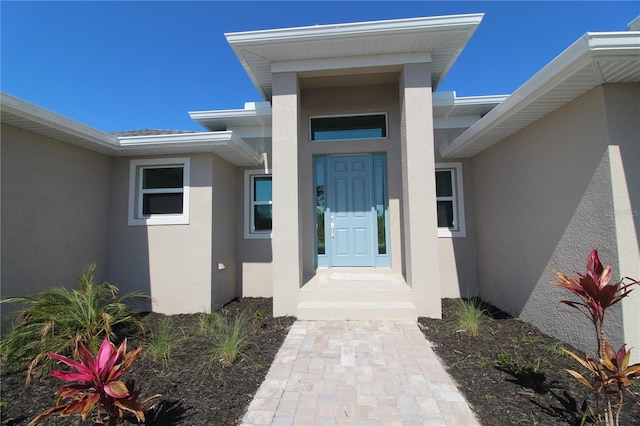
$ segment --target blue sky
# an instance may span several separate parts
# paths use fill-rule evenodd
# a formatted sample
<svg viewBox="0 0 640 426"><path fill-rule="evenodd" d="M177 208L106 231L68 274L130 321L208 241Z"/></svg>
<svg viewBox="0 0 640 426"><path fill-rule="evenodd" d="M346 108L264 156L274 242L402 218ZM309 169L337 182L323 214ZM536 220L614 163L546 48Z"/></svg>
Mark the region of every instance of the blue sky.
<svg viewBox="0 0 640 426"><path fill-rule="evenodd" d="M1 54L0 87L3 91L104 131L150 128L163 129L203 130L188 117L188 111L242 108L245 101L257 101L261 99L224 38L226 32L362 21L482 12L486 14L478 29L438 90L456 90L458 96L510 94L587 31L625 31L628 23L640 14L640 1L541 2L502 1L498 2L372 1L277 1L126 2L16 2L3 0L0 4Z"/></svg>

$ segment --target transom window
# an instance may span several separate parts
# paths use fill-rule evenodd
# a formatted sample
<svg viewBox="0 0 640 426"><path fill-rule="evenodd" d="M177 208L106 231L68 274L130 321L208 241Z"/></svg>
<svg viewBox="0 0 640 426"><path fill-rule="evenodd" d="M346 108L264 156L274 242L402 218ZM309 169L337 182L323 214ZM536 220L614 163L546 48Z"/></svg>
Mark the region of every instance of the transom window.
<svg viewBox="0 0 640 426"><path fill-rule="evenodd" d="M387 119L386 114L381 113L379 114L369 114L342 116L320 117L312 117L310 120L310 137L311 141L349 140L358 139L387 138Z"/></svg>
<svg viewBox="0 0 640 426"><path fill-rule="evenodd" d="M441 237L462 237L466 235L464 223L463 189L462 182L462 165L459 163L442 163L436 165L435 179L436 181L436 193L437 213L438 235Z"/></svg>
<svg viewBox="0 0 640 426"><path fill-rule="evenodd" d="M189 158L185 158L132 160L130 166L129 225L155 225L188 224L189 220L188 210L189 188Z"/></svg>
<svg viewBox="0 0 640 426"><path fill-rule="evenodd" d="M245 204L245 238L249 239L256 238L270 238L272 230L272 178L270 174L264 172L264 170L247 170L245 173L245 199L247 200Z"/></svg>

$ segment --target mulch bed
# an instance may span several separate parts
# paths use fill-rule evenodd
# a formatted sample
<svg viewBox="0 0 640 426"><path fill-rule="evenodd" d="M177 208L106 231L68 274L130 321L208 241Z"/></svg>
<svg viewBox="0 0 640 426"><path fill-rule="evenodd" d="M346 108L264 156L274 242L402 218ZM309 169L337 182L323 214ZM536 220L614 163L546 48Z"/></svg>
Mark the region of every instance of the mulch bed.
<svg viewBox="0 0 640 426"><path fill-rule="evenodd" d="M145 424L158 426L181 425L233 425L239 423L255 393L263 380L294 319L272 317L272 299L256 298L243 298L226 305L224 311L230 318L245 310L250 321L251 332L249 344L242 357L232 365L227 367L218 362L203 372L196 369L202 360L203 351L212 345L211 338L194 332L198 329L198 315L175 315L169 317L179 332L177 338L180 343L168 361L155 361L143 351L131 369L124 375L123 379L133 378L142 390L139 401L157 393L163 395L158 399L150 402ZM2 374L1 381L1 400L8 403L7 414L8 425L25 425L38 414L55 404L54 391L65 382L55 378L37 379L26 388L24 371ZM62 425L81 424L76 417L61 418L52 415L38 424ZM152 313L144 315L144 322L148 330L152 330L165 315ZM128 348L134 348L144 344L143 336L137 334L129 337Z"/></svg>
<svg viewBox="0 0 640 426"><path fill-rule="evenodd" d="M510 317L491 306L480 322L480 334L475 337L466 332L458 330L451 317L453 299L444 299L443 304L443 320L420 318L421 329L455 381L482 425L579 425L588 406L592 400L590 391L567 373L565 369L572 369L587 375L576 361L558 351L561 346L578 354L582 352L544 334L531 325ZM640 425L640 406L627 396L620 420L620 425ZM637 380L634 391L640 392ZM586 425L593 423L587 419Z"/></svg>
<svg viewBox="0 0 640 426"><path fill-rule="evenodd" d="M478 338L457 330L451 323L450 311L453 300L443 300L444 320L420 318L419 323L424 333L465 396L482 425L579 425L590 397L589 391L566 373L566 369L581 370L575 361L559 353L560 342L545 335L529 325L493 310L481 319L481 331ZM272 318L272 299L246 298L232 302L223 309L232 317L245 309L251 321L251 338L246 353L230 367L217 363L202 373L197 370L204 350L211 345L211 339L193 332L198 328L198 315L179 315L167 317L157 314L146 314L143 319L149 330L164 318L169 318L180 332L178 339L180 343L168 361L155 361L149 356L140 356L125 378L133 378L142 390L141 399L160 392L162 397L150 403L146 424L159 426L180 425L233 425L239 423L293 322L293 318ZM54 392L63 382L54 378L35 380L29 387L24 386L24 371L2 373L0 399L8 404L5 420L8 425L25 425L38 414L55 403ZM640 425L640 407L628 399L620 421L621 425ZM74 418L63 419L51 416L40 424L63 425L81 424ZM128 347L133 348L146 343L143 336L136 334L130 337Z"/></svg>

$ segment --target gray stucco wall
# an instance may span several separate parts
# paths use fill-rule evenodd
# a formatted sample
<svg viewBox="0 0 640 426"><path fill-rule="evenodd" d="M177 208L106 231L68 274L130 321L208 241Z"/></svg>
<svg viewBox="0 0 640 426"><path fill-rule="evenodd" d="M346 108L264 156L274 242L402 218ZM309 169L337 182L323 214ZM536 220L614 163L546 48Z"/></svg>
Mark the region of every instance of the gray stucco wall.
<svg viewBox="0 0 640 426"><path fill-rule="evenodd" d="M1 289L2 297L40 291L53 286L63 286L74 289L77 279L87 265L93 262L97 263L96 279L103 280L107 277L108 253L108 230L110 207L109 195L112 165L111 158L52 139L3 124L1 130ZM10 305L2 305L3 317L11 311Z"/></svg>
<svg viewBox="0 0 640 426"><path fill-rule="evenodd" d="M438 129L434 131L435 137L435 163L445 163L450 162L462 164L465 226L466 235L462 237L439 237L438 246L440 263L441 297L446 298L473 297L478 295L477 267L476 262L476 241L475 220L473 198L473 185L470 159L445 160L440 156L438 147L443 143L453 140L467 129Z"/></svg>
<svg viewBox="0 0 640 426"><path fill-rule="evenodd" d="M568 272L585 270L586 257L593 248L598 248L602 262L612 266L617 278L619 270L617 237L612 190L612 174L609 145L611 123L607 121L606 88L598 87L472 158L472 175L476 221L478 272L481 296L489 302L535 325L544 331L589 352L593 345L593 331L589 322L573 309L559 304L560 300L570 298L569 292L549 283L554 279L553 270ZM607 332L614 345L620 345L625 337L623 333L622 304L608 310Z"/></svg>
<svg viewBox="0 0 640 426"><path fill-rule="evenodd" d="M215 155L211 157L213 162L212 199L212 221L211 230L212 234L211 285L211 311L216 310L237 296L241 296L241 292L236 289L236 228L236 221L242 221L242 214L237 210L236 195L240 190L241 184L236 178L236 167Z"/></svg>
<svg viewBox="0 0 640 426"><path fill-rule="evenodd" d="M226 200L213 208L213 194L214 176L220 180L219 189L227 194L234 189L234 182L226 182L230 173L227 165L212 154L190 154L190 219L188 225L128 226L129 158L116 159L114 165L112 193L112 212L110 226L110 255L109 278L123 288L141 291L151 295L153 311L168 314L211 311L212 306L219 306L229 294L235 294L235 249L224 234L216 244L214 257L214 213L228 221L233 212L233 202ZM213 261L216 266L215 277L225 277L224 283L230 290L221 290L214 281ZM223 263L230 268L218 272L217 262ZM216 221L216 229L231 226L223 222ZM225 247L231 244L232 249L222 254L220 246ZM220 171L214 171L214 167L219 167Z"/></svg>

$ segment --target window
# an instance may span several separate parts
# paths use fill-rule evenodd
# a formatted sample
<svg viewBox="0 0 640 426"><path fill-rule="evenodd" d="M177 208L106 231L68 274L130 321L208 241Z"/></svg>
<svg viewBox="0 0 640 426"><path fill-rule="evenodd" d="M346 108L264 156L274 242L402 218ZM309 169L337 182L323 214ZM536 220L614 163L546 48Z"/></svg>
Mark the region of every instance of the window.
<svg viewBox="0 0 640 426"><path fill-rule="evenodd" d="M263 170L246 170L245 175L245 239L271 238L272 226L272 179L271 174L267 173Z"/></svg>
<svg viewBox="0 0 640 426"><path fill-rule="evenodd" d="M176 158L166 159L132 160L130 164L129 217L129 225L164 225L189 224L189 189L190 163L188 158Z"/></svg>
<svg viewBox="0 0 640 426"><path fill-rule="evenodd" d="M464 220L464 207L462 177L462 167L461 163L441 163L436 165L435 177L436 185L437 220L439 237L462 237L466 236Z"/></svg>
<svg viewBox="0 0 640 426"><path fill-rule="evenodd" d="M312 117L310 120L310 141L316 141L344 140L357 139L387 138L387 123L386 114L365 114L363 115L335 116L329 117Z"/></svg>

